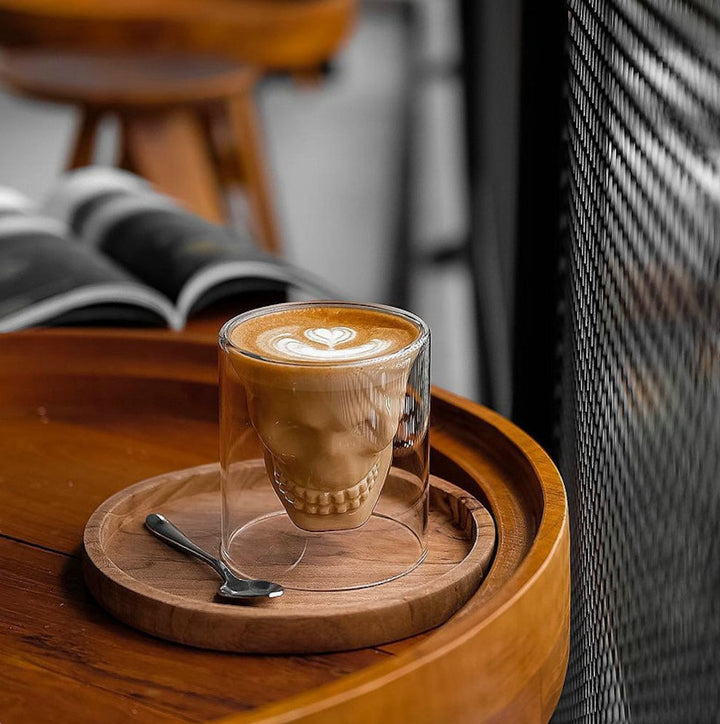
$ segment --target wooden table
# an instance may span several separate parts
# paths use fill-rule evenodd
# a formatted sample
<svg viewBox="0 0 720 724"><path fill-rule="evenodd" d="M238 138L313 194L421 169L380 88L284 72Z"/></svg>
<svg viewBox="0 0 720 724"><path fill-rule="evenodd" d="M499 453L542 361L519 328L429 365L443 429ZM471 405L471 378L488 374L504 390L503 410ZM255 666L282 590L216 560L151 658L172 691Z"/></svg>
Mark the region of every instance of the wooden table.
<svg viewBox="0 0 720 724"><path fill-rule="evenodd" d="M88 517L105 498L126 485L165 471L217 460L217 406L215 334L226 309L196 320L181 334L159 331L46 330L0 335L0 723L204 721L227 717L226 722L547 722L558 700L567 665L569 636L569 537L565 494L559 475L549 458L527 435L490 410L439 389L433 390L432 471L476 495L494 515L499 540L490 573L470 602L441 628L402 642L356 651L308 656L244 656L191 649L146 636L110 618L87 593L81 575L81 536Z"/></svg>

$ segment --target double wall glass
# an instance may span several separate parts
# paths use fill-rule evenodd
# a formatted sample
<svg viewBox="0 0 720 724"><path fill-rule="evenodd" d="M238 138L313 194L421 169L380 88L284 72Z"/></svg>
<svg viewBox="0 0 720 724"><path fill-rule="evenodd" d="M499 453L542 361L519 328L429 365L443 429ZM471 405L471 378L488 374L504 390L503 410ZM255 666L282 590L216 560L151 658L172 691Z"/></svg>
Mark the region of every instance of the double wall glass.
<svg viewBox="0 0 720 724"><path fill-rule="evenodd" d="M378 305L317 302L276 305L249 312L228 321L220 332L220 443L222 502L221 557L240 576L273 580L292 590L346 590L376 585L403 576L421 563L427 551L428 498L428 435L430 396L430 335L425 322L408 312ZM333 315L366 311L382 314L387 324L412 329L411 342L387 354L371 354L361 359L345 359L340 352L317 359L284 359L260 353L255 346L239 343L238 327L263 316L315 311L332 306ZM304 333L338 351L351 332L345 326L311 330Z"/></svg>

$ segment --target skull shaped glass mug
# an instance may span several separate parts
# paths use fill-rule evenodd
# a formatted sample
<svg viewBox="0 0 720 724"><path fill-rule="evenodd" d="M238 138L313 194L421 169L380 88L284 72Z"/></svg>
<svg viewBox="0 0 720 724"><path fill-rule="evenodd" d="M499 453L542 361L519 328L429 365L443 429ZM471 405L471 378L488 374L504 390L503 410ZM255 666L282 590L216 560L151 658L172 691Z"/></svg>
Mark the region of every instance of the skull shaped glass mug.
<svg viewBox="0 0 720 724"><path fill-rule="evenodd" d="M346 590L376 585L404 575L421 563L427 550L428 492L428 455L430 335L426 323L408 312L386 306L337 302L286 303L252 311L229 320L220 331L220 443L222 506L221 556L240 576L275 580L291 590Z"/></svg>

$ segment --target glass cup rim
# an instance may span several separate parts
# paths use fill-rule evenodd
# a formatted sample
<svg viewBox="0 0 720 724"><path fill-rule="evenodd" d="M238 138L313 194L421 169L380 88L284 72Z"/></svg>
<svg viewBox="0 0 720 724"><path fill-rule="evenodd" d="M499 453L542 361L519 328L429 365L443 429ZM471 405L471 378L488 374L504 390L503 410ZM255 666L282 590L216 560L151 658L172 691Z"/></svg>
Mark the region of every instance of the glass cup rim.
<svg viewBox="0 0 720 724"><path fill-rule="evenodd" d="M429 340L430 332L428 325L418 316L404 309L382 304L359 302L348 302L340 300L315 300L311 301L288 302L264 306L244 312L226 321L221 328L218 337L218 344L224 352L229 349L245 357L271 365L298 367L359 367L380 364L406 356L412 352L422 349ZM247 320L291 309L305 309L313 307L342 307L356 309L366 309L404 318L414 324L419 330L418 337L400 349L387 354L360 360L321 361L309 360L282 360L270 358L244 349L230 340L230 335L234 328Z"/></svg>

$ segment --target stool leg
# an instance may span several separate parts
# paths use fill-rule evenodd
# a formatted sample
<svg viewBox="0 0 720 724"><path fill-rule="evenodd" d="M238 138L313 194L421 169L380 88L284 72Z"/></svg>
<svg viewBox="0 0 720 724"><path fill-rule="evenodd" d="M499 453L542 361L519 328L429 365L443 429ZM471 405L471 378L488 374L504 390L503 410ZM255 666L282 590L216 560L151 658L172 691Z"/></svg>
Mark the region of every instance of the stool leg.
<svg viewBox="0 0 720 724"><path fill-rule="evenodd" d="M224 190L235 184L244 184L243 170L239 162L238 154L224 103L220 104L210 104L202 109L201 116L204 131L220 186Z"/></svg>
<svg viewBox="0 0 720 724"><path fill-rule="evenodd" d="M96 138L101 114L99 111L89 108L82 108L80 123L76 132L74 144L66 165L66 169L69 170L89 165L93 162Z"/></svg>
<svg viewBox="0 0 720 724"><path fill-rule="evenodd" d="M131 167L155 186L157 190L174 198L209 221L220 223L225 221L216 177L200 120L192 111L184 109L175 109L155 112L122 114L123 164Z"/></svg>
<svg viewBox="0 0 720 724"><path fill-rule="evenodd" d="M226 103L227 115L239 163L242 173L254 222L261 239L261 245L265 250L277 255L282 255L282 245L274 210L259 118L252 93L248 92L230 97Z"/></svg>

